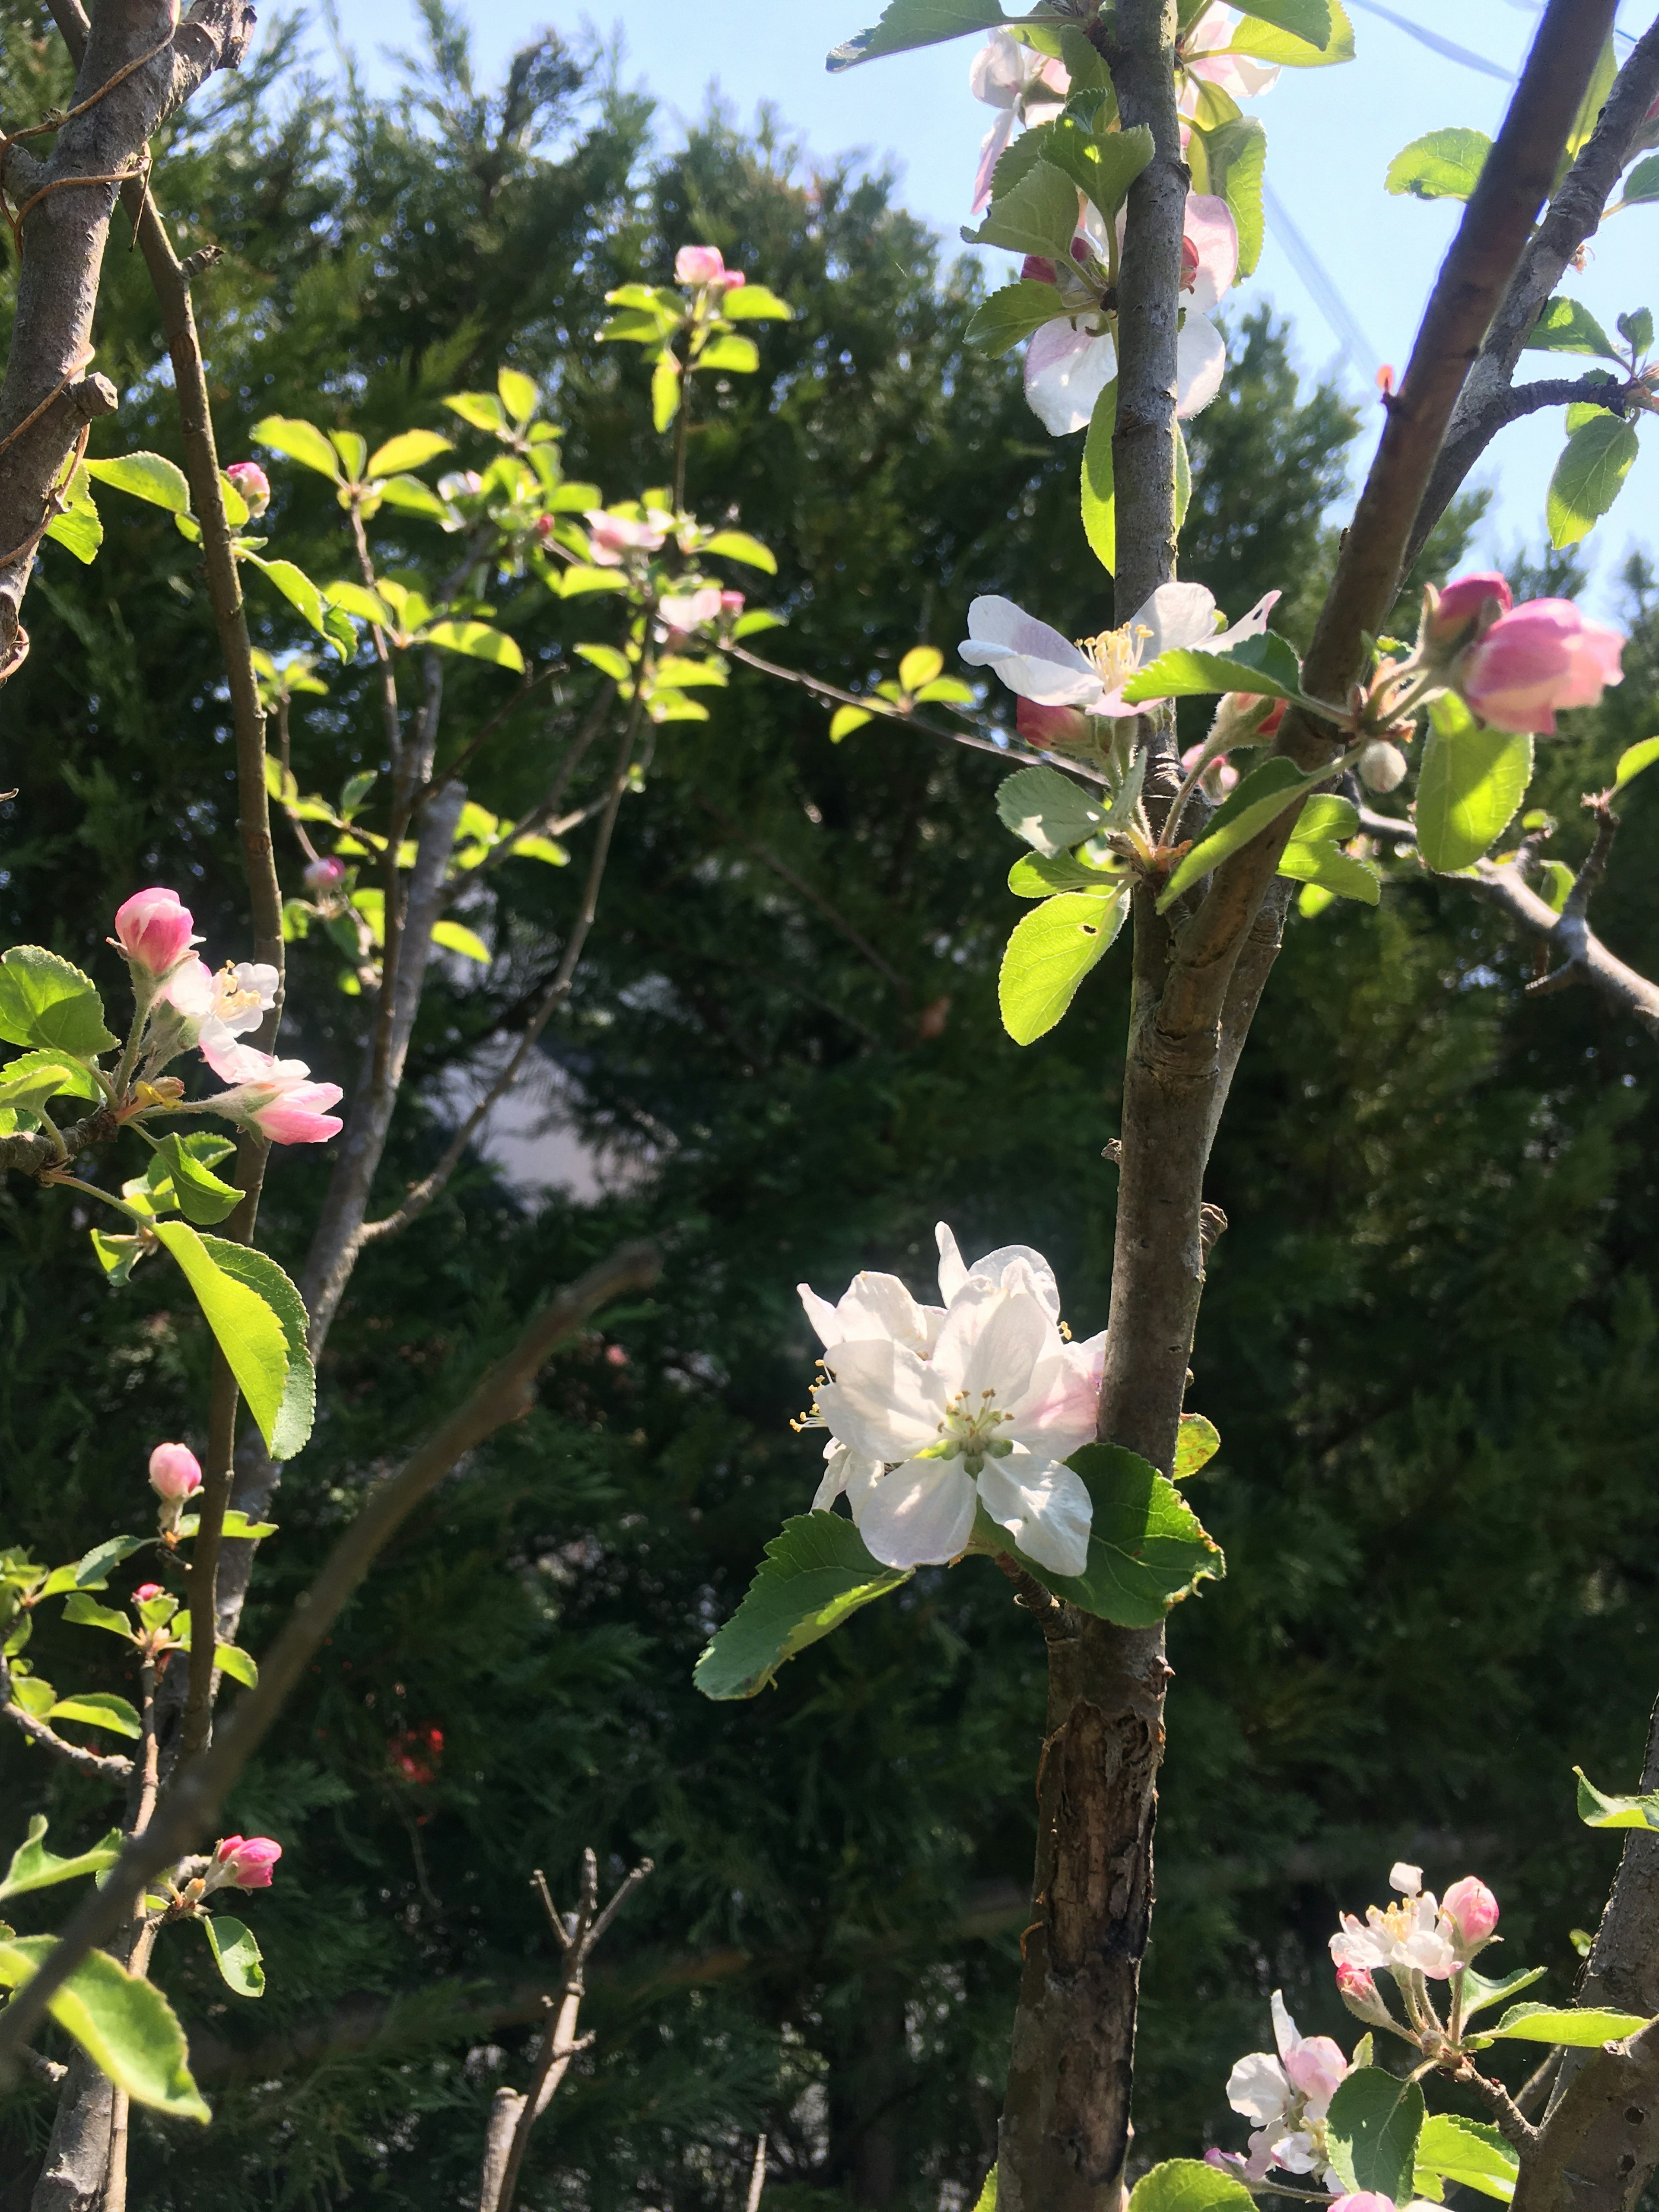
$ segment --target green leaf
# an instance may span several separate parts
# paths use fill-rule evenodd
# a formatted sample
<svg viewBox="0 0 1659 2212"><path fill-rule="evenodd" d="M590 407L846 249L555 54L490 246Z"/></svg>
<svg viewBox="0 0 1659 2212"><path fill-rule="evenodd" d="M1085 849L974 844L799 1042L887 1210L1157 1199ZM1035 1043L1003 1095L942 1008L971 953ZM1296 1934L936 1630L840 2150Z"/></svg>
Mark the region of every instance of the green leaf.
<svg viewBox="0 0 1659 2212"><path fill-rule="evenodd" d="M288 1370L273 1436L268 1441L272 1458L284 1462L296 1455L309 1437L314 1415L315 1377L307 1344L309 1319L297 1288L277 1263L263 1252L242 1244L204 1236L198 1241L222 1272L256 1294L277 1318L285 1339Z"/></svg>
<svg viewBox="0 0 1659 2212"><path fill-rule="evenodd" d="M380 495L384 505L442 523L450 520L450 511L443 500L430 488L412 475L398 475L388 479L382 484Z"/></svg>
<svg viewBox="0 0 1659 2212"><path fill-rule="evenodd" d="M1107 890L1060 893L1024 915L1015 927L1006 949L999 976L999 1001L1004 1028L1017 1044L1028 1045L1053 1028L1066 1012L1081 982L1112 943L1127 917L1127 884L1118 884Z"/></svg>
<svg viewBox="0 0 1659 2212"><path fill-rule="evenodd" d="M974 2207L974 2212L997 2212L997 2168L994 2163Z"/></svg>
<svg viewBox="0 0 1659 2212"><path fill-rule="evenodd" d="M707 1698L723 1700L752 1696L771 1681L782 1663L838 1626L853 1611L908 1582L911 1571L884 1567L868 1551L853 1522L836 1513L816 1511L790 1519L766 1548L765 1558L738 1611L717 1632L696 1664L693 1683Z"/></svg>
<svg viewBox="0 0 1659 2212"><path fill-rule="evenodd" d="M1622 789L1659 758L1659 735L1627 748L1620 756L1616 768L1613 789Z"/></svg>
<svg viewBox="0 0 1659 2212"><path fill-rule="evenodd" d="M1148 1462L1120 1446L1097 1443L1084 1447L1066 1462L1085 1482L1093 1504L1087 1567L1080 1577L1060 1577L1018 1553L1027 1570L1053 1593L1092 1614L1131 1628L1153 1626L1202 1578L1218 1578L1225 1571L1223 1557L1175 1486ZM1003 1530L997 1548L1013 1548Z"/></svg>
<svg viewBox="0 0 1659 2212"><path fill-rule="evenodd" d="M1165 652L1140 670L1123 690L1125 702L1134 703L1166 697L1203 695L1235 690L1256 695L1295 699L1300 691L1300 665L1289 642L1270 631L1238 641L1224 653L1206 652L1200 648L1176 648Z"/></svg>
<svg viewBox="0 0 1659 2212"><path fill-rule="evenodd" d="M264 1994L265 1978L260 1948L251 1929L238 1919L226 1914L202 1915L199 1918L216 1963L226 1984L237 1995L256 1999Z"/></svg>
<svg viewBox="0 0 1659 2212"><path fill-rule="evenodd" d="M1201 1415L1183 1413L1181 1417L1176 1457L1171 1480L1178 1481L1187 1479L1206 1465L1220 1448L1220 1437L1213 1424Z"/></svg>
<svg viewBox="0 0 1659 2212"><path fill-rule="evenodd" d="M44 1719L56 1700L56 1691L42 1677L15 1670L12 1686L13 1700L25 1711L37 1718Z"/></svg>
<svg viewBox="0 0 1659 2212"><path fill-rule="evenodd" d="M829 733L831 743L840 744L847 736L873 720L872 714L866 709L848 705L842 705L836 709L830 720Z"/></svg>
<svg viewBox="0 0 1659 2212"><path fill-rule="evenodd" d="M1267 827L1315 786L1328 770L1304 776L1288 758L1275 756L1250 770L1216 811L1204 834L1177 865L1157 904L1162 913L1193 884Z"/></svg>
<svg viewBox="0 0 1659 2212"><path fill-rule="evenodd" d="M506 416L497 397L490 393L463 392L445 397L441 404L473 428L492 434L506 431L507 426Z"/></svg>
<svg viewBox="0 0 1659 2212"><path fill-rule="evenodd" d="M1462 1972L1460 1981L1462 2016L1465 2023L1475 2014L1536 1982L1547 1970L1541 1967L1522 1969L1497 1979L1488 1979L1467 1966Z"/></svg>
<svg viewBox="0 0 1659 2212"><path fill-rule="evenodd" d="M232 1644L218 1643L215 1650L215 1664L222 1673L251 1689L258 1685L258 1667L251 1655Z"/></svg>
<svg viewBox="0 0 1659 2212"><path fill-rule="evenodd" d="M1258 264L1265 238L1264 193L1266 136L1264 125L1255 117L1240 117L1203 134L1196 132L1207 167L1207 190L1225 200L1239 235L1239 276L1253 275Z"/></svg>
<svg viewBox="0 0 1659 2212"><path fill-rule="evenodd" d="M347 580L331 580L323 589L323 596L331 606L337 607L367 623L388 629L398 627L392 609L378 592L363 585Z"/></svg>
<svg viewBox="0 0 1659 2212"><path fill-rule="evenodd" d="M175 514L186 514L191 509L188 482L179 465L158 453L140 452L113 459L85 461L84 465L88 477Z"/></svg>
<svg viewBox="0 0 1659 2212"><path fill-rule="evenodd" d="M1485 854L1516 814L1531 778L1534 750L1532 737L1471 726L1453 735L1443 732L1433 715L1419 779L1415 812L1419 851L1429 868L1451 874L1471 866Z"/></svg>
<svg viewBox="0 0 1659 2212"><path fill-rule="evenodd" d="M1548 301L1525 343L1527 349L1596 356L1614 361L1620 357L1595 317L1578 302L1559 295Z"/></svg>
<svg viewBox="0 0 1659 2212"><path fill-rule="evenodd" d="M1413 2186L1415 2197L1429 2193L1425 2182L1457 2184L1506 2202L1513 2197L1519 2166L1518 2152L1493 2127L1453 2114L1437 2113L1427 2117L1419 2138ZM1443 2192L1437 2186L1431 2192L1438 2199Z"/></svg>
<svg viewBox="0 0 1659 2212"><path fill-rule="evenodd" d="M6 1875L0 1882L0 1900L105 1870L118 1858L124 1840L120 1829L112 1829L99 1844L71 1858L61 1858L46 1848L43 1840L48 1826L46 1816L36 1813L30 1820L27 1840L14 1853Z"/></svg>
<svg viewBox="0 0 1659 2212"><path fill-rule="evenodd" d="M241 1201L241 1190L221 1180L186 1149L185 1142L177 1133L170 1133L161 1139L149 1170L149 1179L158 1189L169 1186L180 1211L190 1222L212 1226L228 1217Z"/></svg>
<svg viewBox="0 0 1659 2212"><path fill-rule="evenodd" d="M1638 441L1635 426L1608 412L1600 410L1571 434L1553 474L1547 495L1547 516L1553 547L1564 548L1580 542L1613 505L1638 454Z"/></svg>
<svg viewBox="0 0 1659 2212"><path fill-rule="evenodd" d="M668 428L677 416L682 400L680 364L672 350L665 349L657 357L653 368L651 392L653 428L659 434Z"/></svg>
<svg viewBox="0 0 1659 2212"><path fill-rule="evenodd" d="M1138 2182L1127 2198L1128 2212L1245 2212L1256 2202L1241 2181L1202 2160L1178 2159L1158 2164Z"/></svg>
<svg viewBox="0 0 1659 2212"><path fill-rule="evenodd" d="M174 2117L189 2118L206 2124L211 2117L188 2071L185 2038L175 2014L155 1984L132 1975L105 1953L92 1952L47 2002L52 2017L82 2046L93 2063L134 2100ZM48 1935L0 1942L0 1984L17 1988L29 1980L54 1948L58 1938Z"/></svg>
<svg viewBox="0 0 1659 2212"><path fill-rule="evenodd" d="M1376 869L1341 850L1340 846L1353 836L1358 826L1358 811L1346 799L1323 793L1307 799L1277 871L1280 876L1316 885L1334 896L1352 898L1375 907L1380 901L1380 879Z"/></svg>
<svg viewBox="0 0 1659 2212"><path fill-rule="evenodd" d="M1115 219L1132 184L1152 160L1154 149L1152 131L1144 125L1098 136L1074 117L1065 114L1056 121L1043 149L1042 160L1064 172L1109 221Z"/></svg>
<svg viewBox="0 0 1659 2212"><path fill-rule="evenodd" d="M139 1739L143 1731L139 1715L128 1701L114 1694L93 1692L76 1695L55 1702L46 1717L48 1720L66 1719L97 1726L130 1738Z"/></svg>
<svg viewBox="0 0 1659 2212"><path fill-rule="evenodd" d="M340 463L336 451L325 434L308 421L271 416L255 424L252 433L254 441L282 453L337 482L340 478Z"/></svg>
<svg viewBox="0 0 1659 2212"><path fill-rule="evenodd" d="M242 1246L199 1236L185 1223L157 1222L154 1232L180 1266L274 1458L291 1457L309 1431L312 1384L301 1328L296 1360L289 1332L265 1295L259 1269L247 1263L258 1261L288 1284L275 1263ZM299 1295L288 1285L296 1309Z"/></svg>
<svg viewBox="0 0 1659 2212"><path fill-rule="evenodd" d="M76 1590L66 1597L63 1618L68 1624L94 1626L131 1641L133 1633L131 1622L125 1613L100 1605L88 1592Z"/></svg>
<svg viewBox="0 0 1659 2212"><path fill-rule="evenodd" d="M103 526L92 492L86 465L83 461L74 467L62 495L68 501L63 512L56 514L47 526L46 537L62 544L83 564L92 562L103 542Z"/></svg>
<svg viewBox="0 0 1659 2212"><path fill-rule="evenodd" d="M521 371L505 367L497 372L497 391L502 403L515 426L520 428L534 416L538 403L539 394L534 380Z"/></svg>
<svg viewBox="0 0 1659 2212"><path fill-rule="evenodd" d="M1066 307L1055 286L1038 280L1024 279L1002 287L979 305L965 331L965 340L994 357L1001 356L1048 323L1065 316Z"/></svg>
<svg viewBox="0 0 1659 2212"><path fill-rule="evenodd" d="M1035 254L1057 262L1067 259L1078 216L1077 187L1069 174L1039 158L1012 187L994 199L978 232L973 234L970 242L1001 247L1018 254Z"/></svg>
<svg viewBox="0 0 1659 2212"><path fill-rule="evenodd" d="M868 59L965 35L1001 24L1006 20L998 0L890 0L876 26L856 35L831 50L825 67L836 73Z"/></svg>
<svg viewBox="0 0 1659 2212"><path fill-rule="evenodd" d="M118 1041L105 1025L101 1000L91 979L68 961L42 947L25 945L10 947L0 958L0 1039L22 1046L67 1053L78 1057L94 1057L114 1048Z"/></svg>
<svg viewBox="0 0 1659 2212"><path fill-rule="evenodd" d="M765 545L748 533L733 530L718 532L702 549L705 553L724 556L755 568L769 575L776 575L777 567L775 557Z"/></svg>
<svg viewBox="0 0 1659 2212"><path fill-rule="evenodd" d="M81 1558L68 1572L71 1580L67 1586L82 1589L96 1589L106 1587L108 1571L155 1540L151 1538L119 1534L99 1543Z"/></svg>
<svg viewBox="0 0 1659 2212"><path fill-rule="evenodd" d="M1617 317L1617 325L1620 334L1631 346L1635 356L1639 358L1646 354L1652 345L1654 331L1654 319L1650 310L1642 308Z"/></svg>
<svg viewBox="0 0 1659 2212"><path fill-rule="evenodd" d="M1103 386L1095 403L1085 441L1080 485L1081 514L1087 541L1109 574L1115 573L1115 495L1112 442L1115 428L1117 380L1115 376Z"/></svg>
<svg viewBox="0 0 1659 2212"><path fill-rule="evenodd" d="M724 319L730 321L760 319L793 320L795 312L775 294L763 285L747 285L724 294L720 311Z"/></svg>
<svg viewBox="0 0 1659 2212"><path fill-rule="evenodd" d="M1484 2033L1495 2039L1524 2040L1577 2048L1590 2048L1628 2036L1648 2026L1647 2017L1610 2008L1555 2008L1534 2003L1514 2006Z"/></svg>
<svg viewBox="0 0 1659 2212"><path fill-rule="evenodd" d="M1621 1796L1606 1795L1587 1779L1581 1769L1573 1769L1577 1780L1577 1814L1583 1823L1595 1828L1645 1827L1659 1830L1659 1790L1644 1796Z"/></svg>
<svg viewBox="0 0 1659 2212"><path fill-rule="evenodd" d="M1623 196L1624 204L1627 205L1659 200L1659 155L1650 155L1633 167L1625 179Z"/></svg>
<svg viewBox="0 0 1659 2212"><path fill-rule="evenodd" d="M0 1088L39 1077L42 1082L55 1079L55 1088L40 1092L45 1097L64 1094L100 1101L104 1095L91 1072L79 1061L60 1053L42 1052L25 1053L0 1066Z"/></svg>
<svg viewBox="0 0 1659 2212"><path fill-rule="evenodd" d="M262 571L310 625L325 636L330 635L325 624L323 596L319 587L296 564L286 560L267 561L254 553L243 556Z"/></svg>
<svg viewBox="0 0 1659 2212"><path fill-rule="evenodd" d="M1077 782L1048 767L1031 767L1018 770L999 785L996 803L999 817L1005 826L1046 858L1056 858L1081 844L1106 823L1107 814Z"/></svg>
<svg viewBox="0 0 1659 2212"><path fill-rule="evenodd" d="M250 1520L246 1512L228 1509L223 1516L222 1534L227 1538L260 1540L277 1533L277 1525L268 1522Z"/></svg>
<svg viewBox="0 0 1659 2212"><path fill-rule="evenodd" d="M738 333L717 333L707 341L692 365L695 368L720 370L742 374L754 373L759 367L759 350L752 340Z"/></svg>
<svg viewBox="0 0 1659 2212"><path fill-rule="evenodd" d="M489 965L493 957L485 943L474 931L454 921L442 920L433 926L432 941L442 948L477 963Z"/></svg>
<svg viewBox="0 0 1659 2212"><path fill-rule="evenodd" d="M367 474L373 478L389 477L419 467L441 453L453 450L453 441L432 430L415 429L394 436L375 450L367 463Z"/></svg>
<svg viewBox="0 0 1659 2212"><path fill-rule="evenodd" d="M1385 176L1385 190L1395 195L1408 194L1421 199L1448 198L1467 202L1474 190L1492 147L1492 141L1480 131L1462 128L1434 131L1411 143L1393 159Z"/></svg>
<svg viewBox="0 0 1659 2212"><path fill-rule="evenodd" d="M331 431L329 434L330 441L338 454L349 480L356 483L364 477L368 449L367 441L354 431Z"/></svg>
<svg viewBox="0 0 1659 2212"><path fill-rule="evenodd" d="M1055 893L1084 890L1099 890L1115 880L1122 888L1121 877L1115 878L1106 871L1084 864L1073 854L1061 853L1053 856L1031 854L1021 856L1012 866L1007 881L1008 888L1015 896L1026 898L1045 898Z"/></svg>
<svg viewBox="0 0 1659 2212"><path fill-rule="evenodd" d="M562 596L568 597L595 592L628 592L631 587L627 579L619 570L578 562L568 567L556 578L549 580Z"/></svg>
<svg viewBox="0 0 1659 2212"><path fill-rule="evenodd" d="M1327 2137L1332 2166L1349 2191L1376 2191L1404 2204L1411 2198L1416 2148L1425 2114L1421 2088L1376 2066L1351 2072L1333 2096L1327 2119Z"/></svg>
<svg viewBox="0 0 1659 2212"><path fill-rule="evenodd" d="M633 665L619 648L609 645L583 644L574 647L576 653L617 684L631 684L634 672Z"/></svg>
<svg viewBox="0 0 1659 2212"><path fill-rule="evenodd" d="M521 649L512 637L478 621L440 621L422 633L422 642L485 661L522 675L525 666Z"/></svg>

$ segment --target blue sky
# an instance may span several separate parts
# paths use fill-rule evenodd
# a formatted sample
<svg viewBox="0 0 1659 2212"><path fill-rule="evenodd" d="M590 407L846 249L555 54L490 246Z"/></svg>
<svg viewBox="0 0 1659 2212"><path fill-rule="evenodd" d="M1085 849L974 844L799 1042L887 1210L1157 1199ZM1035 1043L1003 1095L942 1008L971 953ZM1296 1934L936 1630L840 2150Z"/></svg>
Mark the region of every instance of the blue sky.
<svg viewBox="0 0 1659 2212"><path fill-rule="evenodd" d="M1376 11L1381 0L1353 0L1358 58L1341 69L1284 73L1276 89L1252 105L1267 128L1269 184L1343 307L1321 307L1321 276L1272 224L1259 273L1236 296L1242 305L1265 296L1293 320L1297 361L1310 374L1335 368L1353 396L1372 398L1370 374L1380 362L1403 367L1424 300L1461 209L1387 196L1382 181L1392 155L1425 131L1456 125L1494 131L1508 92L1498 78L1436 55ZM602 0L580 9L553 0L461 0L482 71L496 72L514 47L542 25L619 41L623 80L646 86L660 101L659 130L671 143L717 89L744 120L768 100L817 158L858 149L898 169L905 204L949 236L967 216L970 179L989 112L969 98L966 78L974 41L960 41L829 76L823 66L828 47L875 17L880 0ZM1480 550L1499 556L1542 541L1544 495L1563 430L1554 410L1505 431L1478 479L1493 488L1494 504ZM1601 234L1587 269L1567 287L1611 328L1619 311L1659 303L1659 204L1621 214ZM1532 0L1388 0L1387 14L1450 39L1501 70L1518 67L1536 15ZM1616 591L1616 570L1632 545L1651 538L1659 488L1659 432L1651 431L1616 508L1589 542L1597 601ZM417 17L410 0L337 0L342 31L377 87L396 82L388 51L415 41ZM1523 361L1522 377L1573 372L1581 365L1536 354ZM1619 18L1640 28L1633 0L1626 0ZM1346 345L1331 324L1347 323Z"/></svg>

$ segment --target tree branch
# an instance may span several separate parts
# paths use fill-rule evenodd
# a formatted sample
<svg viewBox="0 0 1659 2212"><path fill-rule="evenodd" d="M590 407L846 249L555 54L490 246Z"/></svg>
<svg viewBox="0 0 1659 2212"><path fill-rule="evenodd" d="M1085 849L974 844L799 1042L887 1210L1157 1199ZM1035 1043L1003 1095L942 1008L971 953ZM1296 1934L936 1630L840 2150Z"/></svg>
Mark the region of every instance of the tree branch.
<svg viewBox="0 0 1659 2212"><path fill-rule="evenodd" d="M417 1506L464 1458L503 1426L532 1410L539 1370L551 1353L580 1329L595 1311L624 1291L647 1289L661 1273L657 1249L635 1243L592 1267L531 1321L509 1353L484 1375L463 1402L397 1474L373 1489L263 1658L257 1686L246 1692L207 1752L177 1772L147 1832L131 1839L101 1887L85 1897L40 1968L0 2012L0 2078L9 2074L56 1991L90 1950L107 1942L125 1922L144 1883L207 1839L226 1795L272 1725L339 1614L384 1547Z"/></svg>
<svg viewBox="0 0 1659 2212"><path fill-rule="evenodd" d="M1408 571L1416 562L1432 530L1486 448L1503 428L1537 410L1590 400L1618 416L1626 414L1627 386L1609 377L1588 375L1579 379L1549 379L1519 386L1501 386L1477 408L1465 411L1460 405L1434 468L1407 545L1402 566Z"/></svg>
<svg viewBox="0 0 1659 2212"><path fill-rule="evenodd" d="M105 1755L74 1744L59 1736L45 1720L30 1713L15 1701L9 1664L0 1654L0 1713L37 1744L82 1773L103 1780L125 1784L132 1773L132 1759L119 1754Z"/></svg>

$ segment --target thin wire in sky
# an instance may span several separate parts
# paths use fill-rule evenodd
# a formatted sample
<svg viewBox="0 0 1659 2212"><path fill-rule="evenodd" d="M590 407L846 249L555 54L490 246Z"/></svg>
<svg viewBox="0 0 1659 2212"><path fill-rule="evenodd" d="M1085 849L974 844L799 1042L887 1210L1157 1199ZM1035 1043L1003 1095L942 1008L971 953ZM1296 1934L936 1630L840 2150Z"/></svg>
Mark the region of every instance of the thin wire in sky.
<svg viewBox="0 0 1659 2212"><path fill-rule="evenodd" d="M1393 24L1432 52L1476 71L1509 84L1516 82L1515 74L1480 55L1459 46L1375 0L1352 0L1352 4Z"/></svg>
<svg viewBox="0 0 1659 2212"><path fill-rule="evenodd" d="M1373 381L1380 357L1321 260L1269 183L1264 182L1264 202L1270 228L1323 316L1352 368L1369 384Z"/></svg>

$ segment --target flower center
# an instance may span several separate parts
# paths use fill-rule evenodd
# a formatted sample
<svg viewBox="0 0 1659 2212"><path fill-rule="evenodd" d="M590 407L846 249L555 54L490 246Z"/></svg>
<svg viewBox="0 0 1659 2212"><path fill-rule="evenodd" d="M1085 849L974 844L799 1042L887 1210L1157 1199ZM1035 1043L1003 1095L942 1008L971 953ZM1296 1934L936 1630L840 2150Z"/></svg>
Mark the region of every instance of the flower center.
<svg viewBox="0 0 1659 2212"><path fill-rule="evenodd" d="M247 1012L261 1008L263 1002L259 992L244 988L239 981L234 967L228 963L214 978L213 1016L220 1021L228 1023Z"/></svg>
<svg viewBox="0 0 1659 2212"><path fill-rule="evenodd" d="M1007 1457L1014 1449L1012 1441L995 1436L996 1428L1013 1419L1012 1413L996 1410L994 1389L982 1389L976 1405L964 1389L948 1402L945 1416L939 1424L940 1442L918 1455L945 1460L962 1456L966 1474L975 1479L982 1470L986 1459Z"/></svg>
<svg viewBox="0 0 1659 2212"><path fill-rule="evenodd" d="M1080 649L1091 659L1108 691L1114 689L1133 675L1140 666L1146 641L1153 635L1148 626L1141 625L1108 631L1079 641Z"/></svg>

